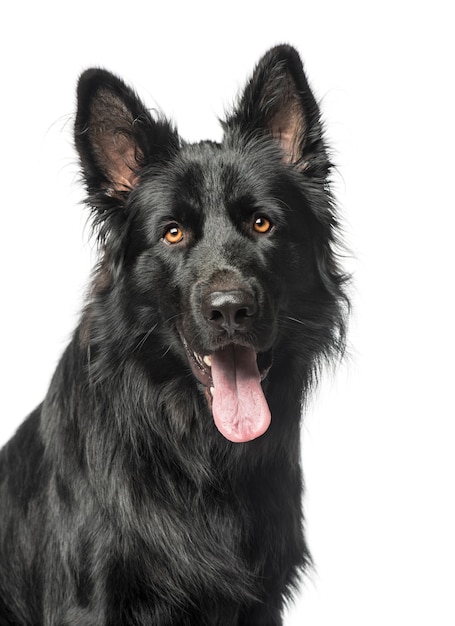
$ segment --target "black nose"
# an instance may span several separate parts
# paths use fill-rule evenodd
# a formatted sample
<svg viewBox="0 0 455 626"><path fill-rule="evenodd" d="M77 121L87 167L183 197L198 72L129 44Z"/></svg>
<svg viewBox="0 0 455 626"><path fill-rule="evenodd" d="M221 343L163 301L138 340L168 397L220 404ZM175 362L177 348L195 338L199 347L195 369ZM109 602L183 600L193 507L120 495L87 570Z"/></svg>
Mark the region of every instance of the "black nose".
<svg viewBox="0 0 455 626"><path fill-rule="evenodd" d="M247 330L251 323L251 319L255 314L257 309L256 300L252 293L243 289L220 291L215 291L207 293L203 298L202 303L202 314L209 324L219 330L224 330L231 336L237 331L241 332Z"/></svg>

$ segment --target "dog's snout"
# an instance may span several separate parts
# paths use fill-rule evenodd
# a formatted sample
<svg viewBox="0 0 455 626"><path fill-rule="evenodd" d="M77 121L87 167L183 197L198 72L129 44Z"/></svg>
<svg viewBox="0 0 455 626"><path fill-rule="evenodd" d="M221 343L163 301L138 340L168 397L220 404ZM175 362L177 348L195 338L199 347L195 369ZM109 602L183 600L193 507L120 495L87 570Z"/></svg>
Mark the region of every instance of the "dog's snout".
<svg viewBox="0 0 455 626"><path fill-rule="evenodd" d="M217 291L212 291L205 295L202 302L202 314L209 324L219 330L225 331L232 336L236 331L241 332L247 330L257 309L257 304L254 294L244 289L235 289L237 290Z"/></svg>

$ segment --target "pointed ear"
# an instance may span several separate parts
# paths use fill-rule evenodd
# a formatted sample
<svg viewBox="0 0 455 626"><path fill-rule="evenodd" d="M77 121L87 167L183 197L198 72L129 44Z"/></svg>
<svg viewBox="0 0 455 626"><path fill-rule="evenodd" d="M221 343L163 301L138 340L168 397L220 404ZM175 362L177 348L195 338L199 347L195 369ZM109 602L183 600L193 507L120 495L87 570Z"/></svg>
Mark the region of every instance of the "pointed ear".
<svg viewBox="0 0 455 626"><path fill-rule="evenodd" d="M238 105L225 124L230 128L237 127L246 136L265 134L275 139L281 149L284 161L305 170L316 150L323 150L321 127L319 117L319 108L309 86L300 58L296 50L290 46L282 45L271 49L259 62L241 97Z"/></svg>
<svg viewBox="0 0 455 626"><path fill-rule="evenodd" d="M178 138L174 129L164 120L155 121L135 93L117 77L102 69L90 69L83 73L79 81L77 93L78 105L75 127L75 140L88 190L91 194L102 191L109 196L123 196L123 192L130 192L139 182L141 169L156 159L165 157L171 151L178 146Z"/></svg>

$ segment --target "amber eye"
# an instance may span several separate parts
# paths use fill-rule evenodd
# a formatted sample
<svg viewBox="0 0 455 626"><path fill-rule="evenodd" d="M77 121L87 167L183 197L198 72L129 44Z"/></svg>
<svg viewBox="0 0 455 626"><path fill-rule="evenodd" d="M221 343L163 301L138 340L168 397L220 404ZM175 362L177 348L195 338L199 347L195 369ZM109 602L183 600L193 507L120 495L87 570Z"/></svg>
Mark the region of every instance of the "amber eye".
<svg viewBox="0 0 455 626"><path fill-rule="evenodd" d="M272 227L272 225L271 221L267 218L263 216L256 216L253 223L253 227L256 232L260 234L265 234L271 231Z"/></svg>
<svg viewBox="0 0 455 626"><path fill-rule="evenodd" d="M182 241L184 236L183 230L177 225L173 224L167 228L164 234L164 239L167 243L172 244L176 244Z"/></svg>

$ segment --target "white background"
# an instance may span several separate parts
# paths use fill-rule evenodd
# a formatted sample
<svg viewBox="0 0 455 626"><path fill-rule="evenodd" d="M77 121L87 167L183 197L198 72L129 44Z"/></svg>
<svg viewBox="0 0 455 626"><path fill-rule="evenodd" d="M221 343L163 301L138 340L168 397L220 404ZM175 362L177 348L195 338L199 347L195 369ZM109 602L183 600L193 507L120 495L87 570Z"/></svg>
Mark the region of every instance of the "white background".
<svg viewBox="0 0 455 626"><path fill-rule="evenodd" d="M322 108L337 167L336 188L346 222L347 240L357 259L348 263L355 272L354 313L350 336L350 358L335 376L329 374L307 413L303 430L303 461L307 485L305 504L308 538L316 566L286 620L287 626L347 624L351 626L455 625L455 488L453 379L454 257L454 74L453 19L448 0L429 3L393 0L373 4L354 0L254 2L117 2L113 0L66 3L43 1L7 2L2 9L0 118L1 122L1 377L0 445L9 438L23 418L44 396L51 374L76 322L94 253L86 221L71 134L75 107L74 90L78 74L89 65L105 66L131 82L150 106L157 105L177 121L181 135L190 140L221 137L216 116L222 116L263 52L276 43L289 42L297 47Z"/></svg>

